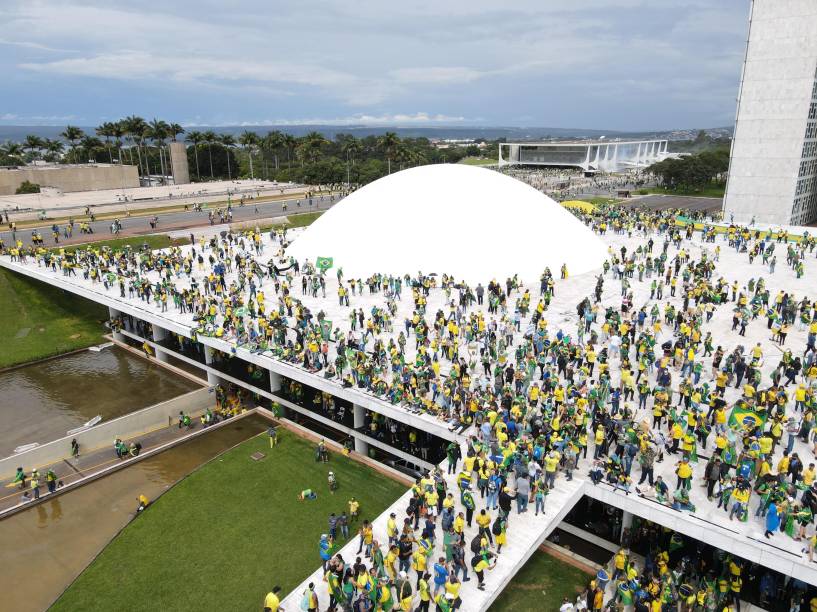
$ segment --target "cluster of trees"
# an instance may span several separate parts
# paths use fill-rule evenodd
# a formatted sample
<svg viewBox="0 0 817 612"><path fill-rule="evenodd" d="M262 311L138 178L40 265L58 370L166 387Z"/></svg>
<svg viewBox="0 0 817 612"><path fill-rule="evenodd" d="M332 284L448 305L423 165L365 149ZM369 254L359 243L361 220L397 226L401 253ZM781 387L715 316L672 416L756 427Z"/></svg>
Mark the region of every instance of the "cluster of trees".
<svg viewBox="0 0 817 612"><path fill-rule="evenodd" d="M22 143L8 142L0 146L0 165L20 165L39 160L60 163L80 163L93 162L124 163L138 166L140 176L171 174L167 144L176 141L183 135L187 148L191 179L197 181L242 178L258 178L316 184L367 183L391 172L413 166L434 163L454 163L467 156L478 156L482 151L475 145L438 149L426 138L401 138L393 132L359 138L349 134L338 134L331 140L315 130L299 138L276 129L263 134L247 130L236 137L230 133L218 133L213 130L185 132L181 125L157 119L148 122L135 114L120 120L101 124L90 134L76 126L66 126L59 139L46 139L30 134ZM492 142L486 154L496 157L498 145Z"/></svg>
<svg viewBox="0 0 817 612"><path fill-rule="evenodd" d="M133 115L117 121L104 123L94 129L94 134L89 134L77 126L68 125L60 135L62 140L42 138L35 135L27 135L23 143L8 142L0 146L0 165L20 165L38 160L66 163L83 163L92 162L126 163L138 166L140 175L160 174L165 177L169 172L169 156L166 150L167 143L175 140L185 130L178 124L155 119L149 122L140 117Z"/></svg>
<svg viewBox="0 0 817 612"><path fill-rule="evenodd" d="M671 190L680 191L699 191L710 186L723 184L729 167L729 150L721 148L713 151L706 151L677 158L669 158L651 165L646 171L657 177L661 186Z"/></svg>
<svg viewBox="0 0 817 612"><path fill-rule="evenodd" d="M338 184L342 183L365 184L396 170L418 165L433 163L456 162L468 155L477 155L480 151L476 145L443 149L435 148L427 138L400 138L393 132L359 138L349 134L338 134L331 140L315 130L299 138L275 129L263 134L245 130L236 140L231 134L217 134L211 130L205 132L193 131L186 133L186 139L191 145L188 149L192 180L209 180L215 178L228 178L230 155L235 151L238 157L238 171L233 167L233 176L318 184Z"/></svg>

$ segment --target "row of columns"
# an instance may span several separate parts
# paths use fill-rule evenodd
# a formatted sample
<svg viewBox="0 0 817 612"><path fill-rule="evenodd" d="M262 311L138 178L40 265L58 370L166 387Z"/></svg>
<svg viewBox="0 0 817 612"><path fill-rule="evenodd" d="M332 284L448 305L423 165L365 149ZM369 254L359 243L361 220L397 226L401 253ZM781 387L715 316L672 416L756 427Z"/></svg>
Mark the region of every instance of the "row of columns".
<svg viewBox="0 0 817 612"><path fill-rule="evenodd" d="M359 430L365 426L366 409L362 406L353 404L354 426L355 430ZM159 343L167 338L170 332L166 329L154 323L152 327L152 339L155 343ZM281 375L269 369L270 392L274 394L280 391L282 384ZM354 451L364 456L369 456L369 444L355 435L354 440ZM205 364L211 367L215 360L215 349L207 345L203 345L204 350ZM222 378L208 369L207 374L207 384L212 387L222 384ZM159 362L166 363L170 360L168 352L157 346L155 350L156 358ZM111 330L115 341L124 342L126 338L121 332ZM109 308L109 315L112 320L121 317L121 312L113 308Z"/></svg>

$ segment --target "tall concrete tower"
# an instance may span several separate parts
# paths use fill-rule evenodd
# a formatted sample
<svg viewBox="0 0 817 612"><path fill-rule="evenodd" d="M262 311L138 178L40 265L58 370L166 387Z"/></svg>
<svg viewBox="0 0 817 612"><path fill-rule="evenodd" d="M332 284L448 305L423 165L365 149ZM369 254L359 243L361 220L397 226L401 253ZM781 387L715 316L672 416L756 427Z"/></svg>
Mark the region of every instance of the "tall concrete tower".
<svg viewBox="0 0 817 612"><path fill-rule="evenodd" d="M190 183L189 167L187 155L187 150L185 144L181 142L171 142L169 146L171 167L175 185Z"/></svg>
<svg viewBox="0 0 817 612"><path fill-rule="evenodd" d="M724 218L747 223L753 218L760 223L803 225L817 220L817 0L753 0L750 15L749 34L739 93L737 114L724 207Z"/></svg>

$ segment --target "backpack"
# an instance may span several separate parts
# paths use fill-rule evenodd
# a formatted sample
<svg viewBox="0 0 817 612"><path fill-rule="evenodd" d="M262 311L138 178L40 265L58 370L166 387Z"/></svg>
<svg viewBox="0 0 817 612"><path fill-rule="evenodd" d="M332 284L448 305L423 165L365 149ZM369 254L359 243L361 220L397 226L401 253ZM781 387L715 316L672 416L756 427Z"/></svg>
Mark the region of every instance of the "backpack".
<svg viewBox="0 0 817 612"><path fill-rule="evenodd" d="M470 549L473 553L479 557L479 553L481 550L481 537L478 533L478 535L474 537L471 541L470 545ZM473 560L472 563L473 565Z"/></svg>
<svg viewBox="0 0 817 612"><path fill-rule="evenodd" d="M501 535L502 531L501 519L497 518L494 522L492 526L492 534L496 536Z"/></svg>

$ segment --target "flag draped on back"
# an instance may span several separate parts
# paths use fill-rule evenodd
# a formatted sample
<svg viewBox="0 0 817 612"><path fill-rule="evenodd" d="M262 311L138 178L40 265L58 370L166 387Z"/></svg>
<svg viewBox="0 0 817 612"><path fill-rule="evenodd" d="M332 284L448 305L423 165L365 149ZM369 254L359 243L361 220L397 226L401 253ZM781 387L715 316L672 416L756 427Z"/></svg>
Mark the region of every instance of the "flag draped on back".
<svg viewBox="0 0 817 612"><path fill-rule="evenodd" d="M731 410L728 425L731 427L746 430L753 429L755 426L763 428L766 420L766 415L765 411L754 410L752 407L735 405Z"/></svg>

